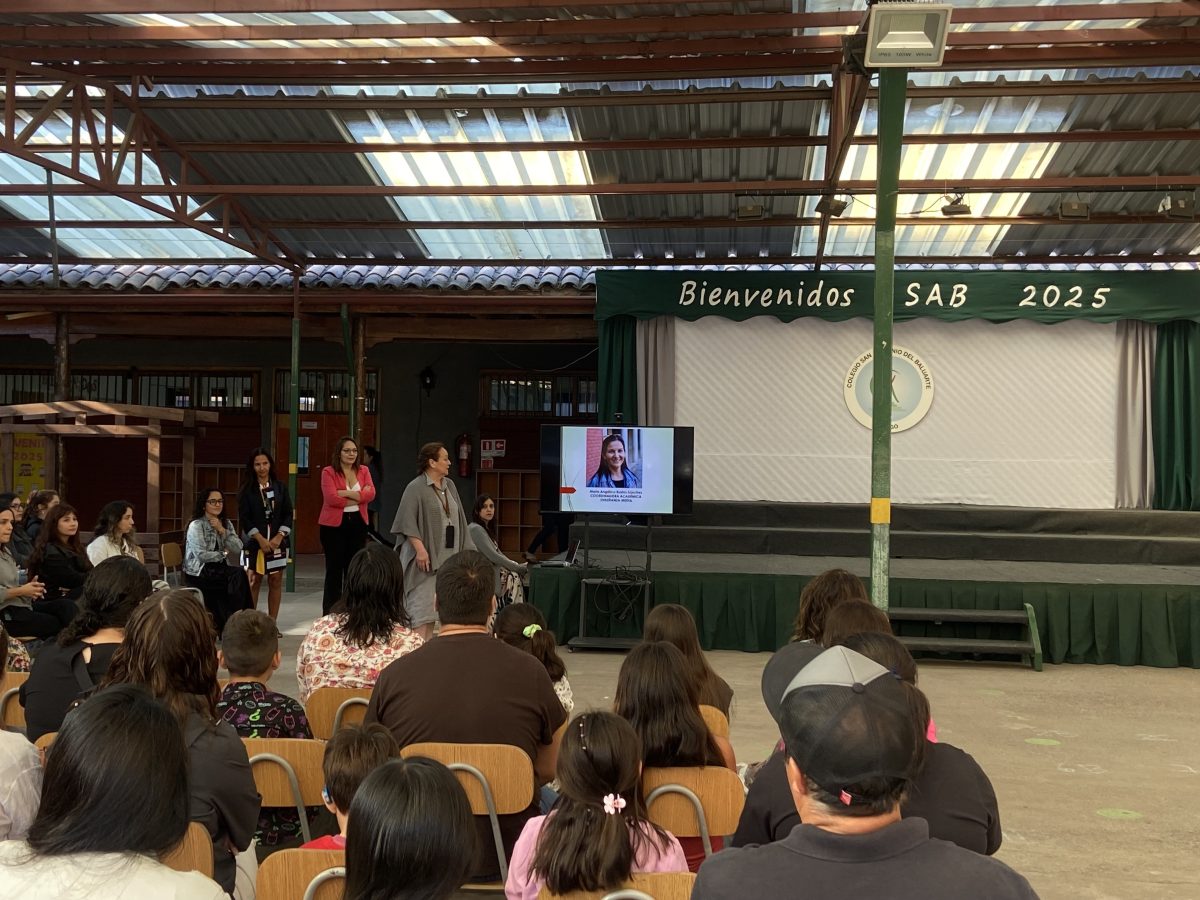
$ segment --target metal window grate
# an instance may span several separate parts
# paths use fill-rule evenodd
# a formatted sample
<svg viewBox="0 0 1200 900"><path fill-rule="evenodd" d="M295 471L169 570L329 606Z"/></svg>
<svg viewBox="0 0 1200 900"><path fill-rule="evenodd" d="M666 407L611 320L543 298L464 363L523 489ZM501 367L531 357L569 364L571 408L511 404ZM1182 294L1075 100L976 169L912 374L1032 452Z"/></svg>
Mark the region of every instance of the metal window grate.
<svg viewBox="0 0 1200 900"><path fill-rule="evenodd" d="M6 405L26 403L47 402L53 399L54 393L53 375L49 373L26 371L12 371L0 373L0 403Z"/></svg>
<svg viewBox="0 0 1200 900"><path fill-rule="evenodd" d="M549 418L565 419L594 416L597 410L596 379L591 376L560 375L550 378L507 373L485 376L483 390L485 401L484 415L508 417Z"/></svg>
<svg viewBox="0 0 1200 900"><path fill-rule="evenodd" d="M317 413L348 414L352 402L349 373L337 370L302 370L299 374L299 408L302 413ZM275 413L290 413L290 371L278 370L275 377ZM378 371L371 370L366 373L365 398L365 412L370 415L378 412Z"/></svg>

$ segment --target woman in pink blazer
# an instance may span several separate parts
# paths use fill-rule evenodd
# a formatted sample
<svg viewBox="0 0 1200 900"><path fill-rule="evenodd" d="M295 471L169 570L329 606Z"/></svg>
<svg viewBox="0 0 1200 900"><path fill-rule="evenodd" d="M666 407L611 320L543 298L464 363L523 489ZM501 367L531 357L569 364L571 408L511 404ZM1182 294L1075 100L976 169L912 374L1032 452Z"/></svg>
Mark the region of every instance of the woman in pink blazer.
<svg viewBox="0 0 1200 900"><path fill-rule="evenodd" d="M359 463L359 448L351 436L343 436L337 441L331 466L322 469L321 478L323 502L319 517L320 537L326 560L322 614L327 616L341 597L343 580L352 558L365 545L368 525L368 504L377 496L367 465Z"/></svg>

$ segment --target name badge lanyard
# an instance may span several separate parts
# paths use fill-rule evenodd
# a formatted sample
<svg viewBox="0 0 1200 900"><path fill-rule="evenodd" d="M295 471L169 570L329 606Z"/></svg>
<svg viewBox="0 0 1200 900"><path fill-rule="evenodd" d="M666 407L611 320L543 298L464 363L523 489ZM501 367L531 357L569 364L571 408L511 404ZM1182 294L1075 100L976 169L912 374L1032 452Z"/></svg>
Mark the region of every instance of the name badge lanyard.
<svg viewBox="0 0 1200 900"><path fill-rule="evenodd" d="M444 487L440 489L435 485L431 484L438 498L446 516L446 522L445 545L448 550L454 547L454 526L450 521L447 489Z"/></svg>

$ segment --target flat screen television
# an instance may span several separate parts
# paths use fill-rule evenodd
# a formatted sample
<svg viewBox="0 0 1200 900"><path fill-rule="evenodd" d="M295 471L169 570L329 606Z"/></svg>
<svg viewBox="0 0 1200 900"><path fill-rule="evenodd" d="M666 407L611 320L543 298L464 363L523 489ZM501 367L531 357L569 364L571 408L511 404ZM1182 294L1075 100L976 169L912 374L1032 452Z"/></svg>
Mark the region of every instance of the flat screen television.
<svg viewBox="0 0 1200 900"><path fill-rule="evenodd" d="M692 513L694 466L694 429L690 427L588 426L564 426L542 425L540 438L541 510L545 512L598 513L659 515Z"/></svg>

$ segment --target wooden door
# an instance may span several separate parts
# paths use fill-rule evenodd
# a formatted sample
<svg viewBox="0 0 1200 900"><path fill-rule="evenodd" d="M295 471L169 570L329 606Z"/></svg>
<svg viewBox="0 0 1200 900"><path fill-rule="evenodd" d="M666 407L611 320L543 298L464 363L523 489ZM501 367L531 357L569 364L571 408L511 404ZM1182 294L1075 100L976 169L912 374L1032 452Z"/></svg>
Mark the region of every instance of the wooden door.
<svg viewBox="0 0 1200 900"><path fill-rule="evenodd" d="M296 535L294 542L295 552L299 554L321 553L318 520L322 503L321 488L321 470L331 464L335 443L348 430L348 416L344 414L302 414L300 418L300 467L297 473L297 490L294 499ZM275 454L277 474L286 481L289 462L289 415L278 413L275 417ZM376 416L369 415L364 418L362 431L364 443L373 443L376 430Z"/></svg>

